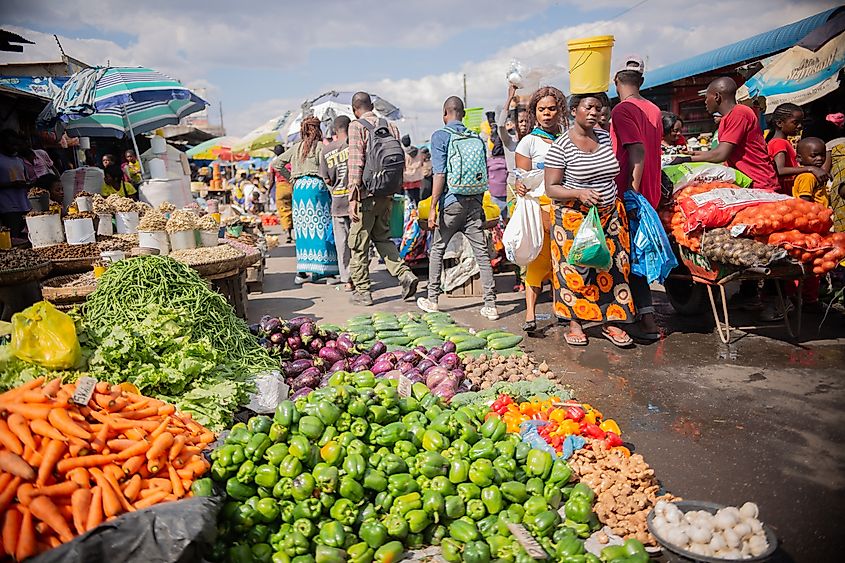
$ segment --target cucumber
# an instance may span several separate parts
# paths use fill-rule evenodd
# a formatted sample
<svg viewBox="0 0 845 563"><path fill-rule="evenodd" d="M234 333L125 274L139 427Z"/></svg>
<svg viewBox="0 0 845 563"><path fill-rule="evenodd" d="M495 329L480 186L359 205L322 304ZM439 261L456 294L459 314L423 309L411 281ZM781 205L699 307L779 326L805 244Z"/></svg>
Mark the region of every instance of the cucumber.
<svg viewBox="0 0 845 563"><path fill-rule="evenodd" d="M429 312L425 313L421 316L423 320L428 321L432 321L438 319L447 319L448 322L452 322L451 315L445 312Z"/></svg>
<svg viewBox="0 0 845 563"><path fill-rule="evenodd" d="M486 329L476 332L476 336L487 339L490 335L496 333L500 331L500 329L494 329Z"/></svg>
<svg viewBox="0 0 845 563"><path fill-rule="evenodd" d="M349 323L354 323L359 321L363 323L367 323L370 324L372 323L372 319L370 315L358 315L354 316L349 319Z"/></svg>
<svg viewBox="0 0 845 563"><path fill-rule="evenodd" d="M486 339L475 337L471 337L456 343L456 351L461 352L471 350L479 350L484 349L487 343Z"/></svg>
<svg viewBox="0 0 845 563"><path fill-rule="evenodd" d="M402 351L406 351L407 349L406 347L401 345L387 344L386 347L387 351L390 352Z"/></svg>
<svg viewBox="0 0 845 563"><path fill-rule="evenodd" d="M470 334L466 328L458 326L453 326L449 327L446 327L436 332L441 336L447 338L453 335L462 334Z"/></svg>
<svg viewBox="0 0 845 563"><path fill-rule="evenodd" d="M443 344L443 340L440 339L434 336L427 336L416 338L413 342L413 346L423 346L427 348L431 348L439 346Z"/></svg>
<svg viewBox="0 0 845 563"><path fill-rule="evenodd" d="M387 345L406 346L411 343L411 338L407 336L398 336L394 337L384 338L380 339Z"/></svg>
<svg viewBox="0 0 845 563"><path fill-rule="evenodd" d="M397 323L374 323L373 328L377 331L401 331L402 326Z"/></svg>
<svg viewBox="0 0 845 563"><path fill-rule="evenodd" d="M523 338L522 336L514 335L504 336L488 339L488 347L493 350L502 350L517 347L522 342Z"/></svg>
<svg viewBox="0 0 845 563"><path fill-rule="evenodd" d="M446 340L448 340L456 344L457 344L468 339L477 339L480 338L467 332L460 332L454 333L446 336Z"/></svg>
<svg viewBox="0 0 845 563"><path fill-rule="evenodd" d="M388 338L401 337L408 336L400 330L387 330L385 331L377 331L376 334L377 338L382 340Z"/></svg>
<svg viewBox="0 0 845 563"><path fill-rule="evenodd" d="M413 339L426 338L432 338L432 337L436 338L436 336L427 331L415 331L411 332L406 332L405 335Z"/></svg>
<svg viewBox="0 0 845 563"><path fill-rule="evenodd" d="M412 312L408 312L398 316L398 320L401 322L418 322L419 316Z"/></svg>
<svg viewBox="0 0 845 563"><path fill-rule="evenodd" d="M475 349L461 352L457 352L462 361L469 357L472 358L477 358L483 354L488 358L492 357L493 352L488 349Z"/></svg>
<svg viewBox="0 0 845 563"><path fill-rule="evenodd" d="M342 332L343 330L340 326L332 324L321 324L317 326L324 331L335 332Z"/></svg>
<svg viewBox="0 0 845 563"><path fill-rule="evenodd" d="M514 334L512 333L500 330L496 331L486 335L485 337L488 341L504 337L514 336Z"/></svg>
<svg viewBox="0 0 845 563"><path fill-rule="evenodd" d="M374 320L379 319L387 319L396 320L397 316L393 313L387 312L376 312L371 315L371 316Z"/></svg>
<svg viewBox="0 0 845 563"><path fill-rule="evenodd" d="M372 340L374 341L376 338L376 333L372 331L358 331L351 333L353 334L353 338L355 342L360 342Z"/></svg>
<svg viewBox="0 0 845 563"><path fill-rule="evenodd" d="M417 331L423 331L430 332L430 329L426 324L410 323L402 326L402 331L407 333Z"/></svg>
<svg viewBox="0 0 845 563"><path fill-rule="evenodd" d="M490 351L496 353L502 356L508 357L513 356L519 357L524 355L524 351L516 347L512 348L495 350Z"/></svg>

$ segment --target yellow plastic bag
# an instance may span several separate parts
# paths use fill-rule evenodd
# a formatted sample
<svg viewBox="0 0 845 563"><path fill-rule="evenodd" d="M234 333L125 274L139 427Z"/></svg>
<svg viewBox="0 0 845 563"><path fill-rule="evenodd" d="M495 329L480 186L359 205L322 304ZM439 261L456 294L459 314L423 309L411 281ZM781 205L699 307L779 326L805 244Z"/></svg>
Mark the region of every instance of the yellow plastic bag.
<svg viewBox="0 0 845 563"><path fill-rule="evenodd" d="M499 207L493 202L489 191L485 191L483 197L482 204L486 222L499 219L501 215L501 211Z"/></svg>
<svg viewBox="0 0 845 563"><path fill-rule="evenodd" d="M418 211L419 219L427 221L430 214L431 207L431 203L432 197L427 197L429 198L424 199L419 202L417 207Z"/></svg>
<svg viewBox="0 0 845 563"><path fill-rule="evenodd" d="M11 349L15 356L24 361L37 364L44 367L54 369L68 369L76 366L81 358L81 351L73 320L66 314L57 310L50 302L42 301L12 316L12 332Z"/></svg>

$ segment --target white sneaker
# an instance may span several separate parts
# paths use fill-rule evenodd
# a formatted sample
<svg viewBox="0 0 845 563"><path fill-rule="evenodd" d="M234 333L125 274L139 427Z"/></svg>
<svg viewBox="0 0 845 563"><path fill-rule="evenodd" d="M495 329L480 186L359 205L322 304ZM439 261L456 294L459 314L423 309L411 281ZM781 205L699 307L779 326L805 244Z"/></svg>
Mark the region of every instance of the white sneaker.
<svg viewBox="0 0 845 563"><path fill-rule="evenodd" d="M480 311L480 315L490 320L494 321L499 319L499 315L496 306L483 306Z"/></svg>
<svg viewBox="0 0 845 563"><path fill-rule="evenodd" d="M419 309L429 313L438 312L439 310L439 306L437 302L429 300L428 298L418 298L416 302Z"/></svg>

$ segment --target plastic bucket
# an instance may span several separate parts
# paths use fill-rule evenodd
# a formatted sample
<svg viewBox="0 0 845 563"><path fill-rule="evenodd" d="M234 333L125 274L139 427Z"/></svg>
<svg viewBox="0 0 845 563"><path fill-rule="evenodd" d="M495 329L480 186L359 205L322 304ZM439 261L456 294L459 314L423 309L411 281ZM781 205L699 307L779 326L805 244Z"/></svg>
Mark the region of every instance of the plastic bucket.
<svg viewBox="0 0 845 563"><path fill-rule="evenodd" d="M390 238L401 239L404 232L404 208L405 198L401 195L394 195L389 224Z"/></svg>
<svg viewBox="0 0 845 563"><path fill-rule="evenodd" d="M68 244L73 245L86 244L96 242L96 234L92 218L81 218L77 219L65 219L64 224L65 231Z"/></svg>
<svg viewBox="0 0 845 563"><path fill-rule="evenodd" d="M570 88L571 93L578 94L605 92L609 89L612 48L614 44L614 36L606 35L571 40L567 42L569 54L569 66Z"/></svg>
<svg viewBox="0 0 845 563"><path fill-rule="evenodd" d="M116 228L118 234L133 234L137 233L139 221L139 216L138 212L133 211L129 212L115 212Z"/></svg>
<svg viewBox="0 0 845 563"><path fill-rule="evenodd" d="M150 232L140 231L138 233L139 240L138 244L140 248L151 248L158 249L160 255L168 255L170 246L168 234L164 231L154 231Z"/></svg>
<svg viewBox="0 0 845 563"><path fill-rule="evenodd" d="M26 221L28 232L28 237L34 248L44 247L59 244L65 241L61 217L57 214L47 214L49 215L31 216L27 216Z"/></svg>
<svg viewBox="0 0 845 563"><path fill-rule="evenodd" d="M214 230L212 231L206 230L199 231L200 237L200 242L201 246L206 247L216 247L218 244L219 234L219 230Z"/></svg>
<svg viewBox="0 0 845 563"><path fill-rule="evenodd" d="M114 232L113 216L110 214L98 214L97 230L97 234L103 236L112 236Z"/></svg>
<svg viewBox="0 0 845 563"><path fill-rule="evenodd" d="M193 230L187 231L171 232L169 236L171 250L176 251L174 250L191 249L196 248L196 236Z"/></svg>
<svg viewBox="0 0 845 563"><path fill-rule="evenodd" d="M93 207L91 198L86 196L80 196L75 199L76 204L79 212L91 212Z"/></svg>
<svg viewBox="0 0 845 563"><path fill-rule="evenodd" d="M49 211L49 207L50 197L48 193L44 193L40 195L35 197L29 197L28 199L32 210L38 212L45 212Z"/></svg>

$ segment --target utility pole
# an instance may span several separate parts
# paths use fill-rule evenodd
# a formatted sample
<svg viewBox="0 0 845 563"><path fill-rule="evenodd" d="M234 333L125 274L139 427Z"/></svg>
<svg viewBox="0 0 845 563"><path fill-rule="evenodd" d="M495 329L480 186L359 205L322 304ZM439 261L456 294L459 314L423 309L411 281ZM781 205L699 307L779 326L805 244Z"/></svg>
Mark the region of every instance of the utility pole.
<svg viewBox="0 0 845 563"><path fill-rule="evenodd" d="M464 73L463 76L463 95L464 107L468 106L467 95L466 73Z"/></svg>
<svg viewBox="0 0 845 563"><path fill-rule="evenodd" d="M221 131L224 135L225 133L225 129L224 125L223 118L222 99L220 102L219 100L219 109L220 123Z"/></svg>

